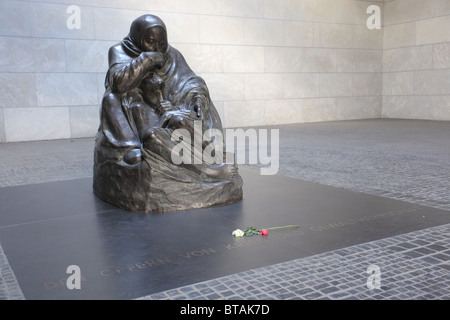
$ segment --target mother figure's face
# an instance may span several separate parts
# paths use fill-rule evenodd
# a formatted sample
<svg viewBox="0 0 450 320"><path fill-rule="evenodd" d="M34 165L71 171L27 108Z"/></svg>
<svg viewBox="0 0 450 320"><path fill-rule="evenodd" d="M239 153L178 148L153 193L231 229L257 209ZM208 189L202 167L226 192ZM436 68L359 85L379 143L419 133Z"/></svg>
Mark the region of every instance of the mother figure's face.
<svg viewBox="0 0 450 320"><path fill-rule="evenodd" d="M165 30L161 27L153 27L147 29L144 34L142 39L141 46L143 51L150 52L157 52L164 53L168 50L168 45L167 36Z"/></svg>

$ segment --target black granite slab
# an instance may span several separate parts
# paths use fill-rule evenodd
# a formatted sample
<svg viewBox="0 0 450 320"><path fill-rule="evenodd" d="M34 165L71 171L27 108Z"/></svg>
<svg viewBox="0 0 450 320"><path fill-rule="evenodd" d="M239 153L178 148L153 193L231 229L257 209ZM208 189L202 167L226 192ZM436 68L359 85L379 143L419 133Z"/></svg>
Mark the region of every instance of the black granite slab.
<svg viewBox="0 0 450 320"><path fill-rule="evenodd" d="M92 178L5 188L0 188L0 241L26 299L132 299L153 293L247 270L320 253L450 222L450 212L280 176L261 176L258 171L240 168L244 182L244 201L232 205L196 210L151 214L125 212L101 201L92 194ZM272 230L267 237L259 236L236 238L231 235L233 230L254 226L259 228L298 224L300 228ZM82 274L81 289L69 290L66 285L68 265L79 265Z"/></svg>

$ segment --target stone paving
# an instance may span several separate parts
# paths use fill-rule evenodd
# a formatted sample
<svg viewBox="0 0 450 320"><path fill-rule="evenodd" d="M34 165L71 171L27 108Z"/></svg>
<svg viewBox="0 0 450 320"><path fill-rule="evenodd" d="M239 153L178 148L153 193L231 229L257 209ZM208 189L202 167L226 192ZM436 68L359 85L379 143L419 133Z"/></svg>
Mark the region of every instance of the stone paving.
<svg viewBox="0 0 450 320"><path fill-rule="evenodd" d="M195 299L215 300L219 299L240 300L279 300L298 299L305 300L328 299L350 299L354 300L375 299L397 299L401 300L412 299L450 299L450 224L441 226L363 244L248 271L155 294L140 298L144 300L178 299L176 300ZM367 282L374 273L366 273L370 265L379 266L380 288L368 287Z"/></svg>
<svg viewBox="0 0 450 320"><path fill-rule="evenodd" d="M292 125L280 127L280 174L296 178L360 192L368 193L433 207L450 211L450 122L440 122L404 120L359 120L349 121ZM450 225L444 225L291 261L256 269L155 294L140 298L149 300L162 299L450 299ZM94 138L82 139L0 144L0 187L83 178L92 176L92 154ZM0 299L24 299L0 245ZM367 268L373 264L380 268L381 288L370 290L367 286Z"/></svg>
<svg viewBox="0 0 450 320"><path fill-rule="evenodd" d="M92 177L93 158L94 138L80 139L43 141L12 143L4 143L0 144L0 187L4 187L58 181L70 180L80 178Z"/></svg>
<svg viewBox="0 0 450 320"><path fill-rule="evenodd" d="M450 122L415 121L405 120L365 120L361 121L330 122L285 126L280 129L280 167L279 174L300 179L360 192L401 200L441 209L450 210L450 140Z"/></svg>
<svg viewBox="0 0 450 320"><path fill-rule="evenodd" d="M17 280L9 264L6 256L3 251L3 250L0 244L0 300L23 300L24 298L23 294L18 284L17 285Z"/></svg>

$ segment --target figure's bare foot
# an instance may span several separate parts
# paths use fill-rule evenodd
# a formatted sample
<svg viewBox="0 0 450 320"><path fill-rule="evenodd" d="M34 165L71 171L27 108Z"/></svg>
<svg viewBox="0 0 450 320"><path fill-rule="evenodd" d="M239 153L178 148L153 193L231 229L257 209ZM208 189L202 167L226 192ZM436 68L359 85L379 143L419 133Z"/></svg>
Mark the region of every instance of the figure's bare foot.
<svg viewBox="0 0 450 320"><path fill-rule="evenodd" d="M232 164L222 163L223 164L211 165L199 165L202 166L197 168L200 170L201 175L208 179L218 180L225 179L232 179L238 172L238 168L236 164Z"/></svg>

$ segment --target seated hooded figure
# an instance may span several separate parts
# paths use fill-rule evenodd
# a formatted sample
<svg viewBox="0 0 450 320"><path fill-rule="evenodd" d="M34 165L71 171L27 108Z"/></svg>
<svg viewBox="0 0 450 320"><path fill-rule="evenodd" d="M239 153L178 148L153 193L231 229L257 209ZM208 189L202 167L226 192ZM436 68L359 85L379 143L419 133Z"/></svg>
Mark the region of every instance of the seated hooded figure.
<svg viewBox="0 0 450 320"><path fill-rule="evenodd" d="M200 121L202 132L212 129L222 131L220 118L210 98L206 83L191 70L180 52L168 44L166 27L160 18L152 15L144 15L133 21L128 36L120 43L110 48L108 55L109 67L105 81L105 92L102 102L99 131L97 135L94 156L94 191L97 196L119 207L132 211L166 211L205 207L236 202L242 199L242 182L235 163L210 163L186 161L176 164L172 160L174 149L180 142L173 138L174 131L181 130L193 138ZM209 147L218 152L223 152L223 142L213 138L203 141L202 135L201 152ZM182 142L195 147L194 140ZM193 148L187 148L192 154L197 154Z"/></svg>

